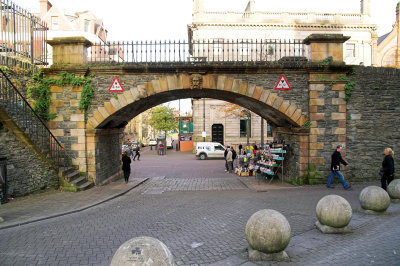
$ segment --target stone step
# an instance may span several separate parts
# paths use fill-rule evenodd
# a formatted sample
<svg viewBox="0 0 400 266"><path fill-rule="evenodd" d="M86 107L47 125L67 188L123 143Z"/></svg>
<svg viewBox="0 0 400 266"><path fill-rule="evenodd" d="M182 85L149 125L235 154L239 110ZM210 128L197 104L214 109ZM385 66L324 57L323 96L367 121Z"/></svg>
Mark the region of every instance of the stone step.
<svg viewBox="0 0 400 266"><path fill-rule="evenodd" d="M59 170L60 174L61 172L62 177L66 177L65 176L72 173L76 171L77 170L73 167L60 167Z"/></svg>
<svg viewBox="0 0 400 266"><path fill-rule="evenodd" d="M94 183L88 181L83 184L79 186L78 187L78 191L83 191L88 189L94 186Z"/></svg>
<svg viewBox="0 0 400 266"><path fill-rule="evenodd" d="M87 182L87 180L85 176L82 176L74 180L69 183L74 184L78 187L83 184Z"/></svg>
<svg viewBox="0 0 400 266"><path fill-rule="evenodd" d="M65 178L70 182L71 182L79 178L80 178L80 173L77 171L75 171L71 173L66 175L64 178Z"/></svg>

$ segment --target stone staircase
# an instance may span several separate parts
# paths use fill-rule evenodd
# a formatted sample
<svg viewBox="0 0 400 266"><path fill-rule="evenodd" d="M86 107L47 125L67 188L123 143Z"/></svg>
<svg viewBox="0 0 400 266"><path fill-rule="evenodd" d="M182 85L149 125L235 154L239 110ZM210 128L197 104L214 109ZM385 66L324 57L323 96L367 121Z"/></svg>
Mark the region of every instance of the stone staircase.
<svg viewBox="0 0 400 266"><path fill-rule="evenodd" d="M81 176L79 172L73 167L60 167L59 172L59 177L66 181L72 186L76 187L77 191L83 191L88 189L94 186L93 182L88 181L86 177L85 176Z"/></svg>
<svg viewBox="0 0 400 266"><path fill-rule="evenodd" d="M59 171L60 185L73 191L79 191L88 189L94 186L93 182L90 182L85 176L81 176L79 172L72 165L72 160L64 149L61 144L51 132L45 123L35 112L22 94L18 90L4 72L0 68L0 109L15 125L16 129L27 136L33 144L47 160L53 164L55 168Z"/></svg>

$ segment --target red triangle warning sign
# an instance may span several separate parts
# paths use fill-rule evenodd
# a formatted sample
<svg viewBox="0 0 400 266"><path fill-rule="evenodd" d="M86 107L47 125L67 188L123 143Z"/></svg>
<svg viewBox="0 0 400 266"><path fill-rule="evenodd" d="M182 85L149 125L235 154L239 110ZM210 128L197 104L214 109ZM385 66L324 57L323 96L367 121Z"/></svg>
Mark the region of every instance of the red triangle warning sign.
<svg viewBox="0 0 400 266"><path fill-rule="evenodd" d="M287 90L291 89L291 88L287 80L284 75L282 75L279 80L274 89L281 90Z"/></svg>
<svg viewBox="0 0 400 266"><path fill-rule="evenodd" d="M115 77L111 85L108 90L110 92L120 92L124 91L124 90L120 82L117 77Z"/></svg>

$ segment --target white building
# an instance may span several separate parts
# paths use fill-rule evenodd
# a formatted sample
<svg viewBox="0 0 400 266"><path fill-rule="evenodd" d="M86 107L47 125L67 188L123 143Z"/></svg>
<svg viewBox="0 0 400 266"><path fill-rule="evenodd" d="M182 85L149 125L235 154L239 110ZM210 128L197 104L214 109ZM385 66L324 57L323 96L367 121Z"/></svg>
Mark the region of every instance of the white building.
<svg viewBox="0 0 400 266"><path fill-rule="evenodd" d="M327 34L341 34L352 37L344 44L344 59L347 64L359 64L362 62L366 65L375 65L376 61L375 54L377 42L376 25L369 23L370 17L370 0L361 0L361 9L360 13L353 14L347 13L338 14L334 13L308 13L268 12L268 10L259 10L255 0L249 0L247 6L243 12L227 11L220 12L208 11L204 4L204 0L194 0L193 17L192 24L188 25L188 30L189 40L197 41L200 40L215 40L216 42L239 39L250 40L264 40L269 39L284 40L282 39L291 40L295 39L302 40L314 33Z"/></svg>

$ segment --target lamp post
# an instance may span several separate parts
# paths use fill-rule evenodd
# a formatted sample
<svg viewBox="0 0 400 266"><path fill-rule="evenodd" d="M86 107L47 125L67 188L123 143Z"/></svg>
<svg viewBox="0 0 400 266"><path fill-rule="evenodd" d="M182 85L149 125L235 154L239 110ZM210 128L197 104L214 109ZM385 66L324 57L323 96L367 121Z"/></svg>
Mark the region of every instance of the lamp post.
<svg viewBox="0 0 400 266"><path fill-rule="evenodd" d="M205 132L205 98L203 98L203 132ZM203 142L207 141L206 140L206 139L203 135Z"/></svg>

